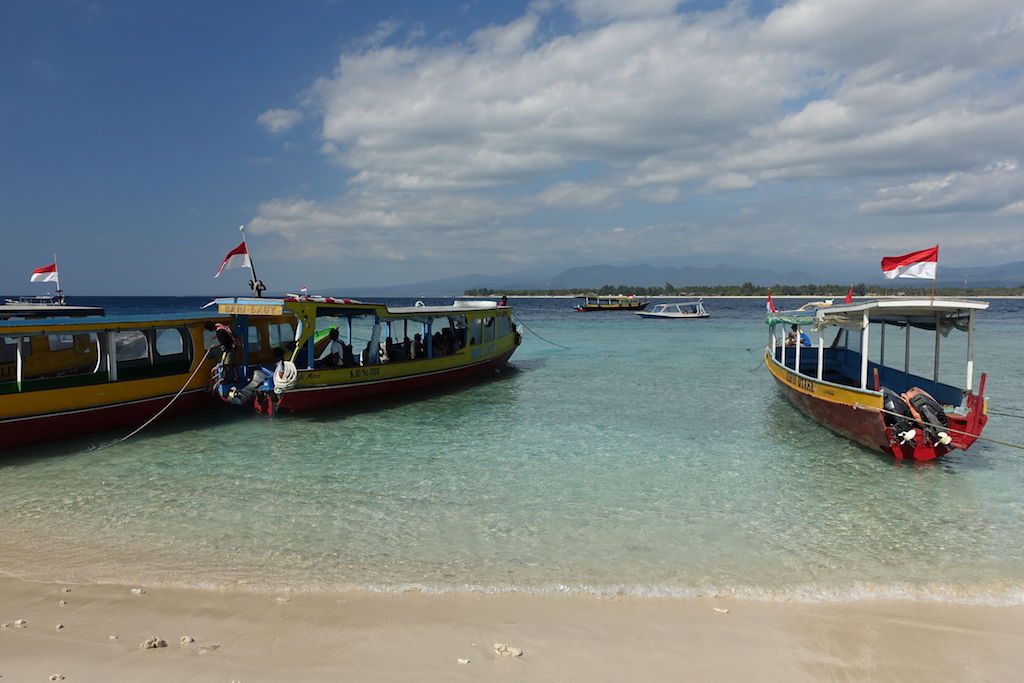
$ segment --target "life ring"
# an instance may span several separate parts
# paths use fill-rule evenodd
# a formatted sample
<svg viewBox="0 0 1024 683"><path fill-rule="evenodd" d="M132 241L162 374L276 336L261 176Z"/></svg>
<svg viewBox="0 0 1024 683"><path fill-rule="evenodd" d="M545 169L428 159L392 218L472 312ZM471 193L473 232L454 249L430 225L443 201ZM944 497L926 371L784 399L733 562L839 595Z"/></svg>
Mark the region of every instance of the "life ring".
<svg viewBox="0 0 1024 683"><path fill-rule="evenodd" d="M281 394L289 390L295 386L297 379L297 368L295 363L286 360L280 362L275 370L273 377L274 389L275 393Z"/></svg>
<svg viewBox="0 0 1024 683"><path fill-rule="evenodd" d="M417 300L414 305L416 307L425 307L425 305L423 301L419 300Z"/></svg>

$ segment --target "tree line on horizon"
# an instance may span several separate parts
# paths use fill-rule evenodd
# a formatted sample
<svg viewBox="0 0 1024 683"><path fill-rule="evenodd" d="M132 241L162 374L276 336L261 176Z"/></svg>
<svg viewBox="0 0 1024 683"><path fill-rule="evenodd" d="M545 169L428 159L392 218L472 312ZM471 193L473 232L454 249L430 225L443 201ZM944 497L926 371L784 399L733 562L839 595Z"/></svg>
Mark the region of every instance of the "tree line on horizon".
<svg viewBox="0 0 1024 683"><path fill-rule="evenodd" d="M737 285L694 285L678 287L667 282L662 286L605 285L596 290L587 288L535 289L516 289L500 290L486 287L467 289L463 294L467 296L579 296L588 294L609 295L661 296L767 296L769 292L779 296L809 296L844 297L852 285L823 284L783 285L761 286L748 282ZM938 287L935 293L940 296L1024 296L1024 285L1015 287ZM881 286L869 286L864 283L852 284L853 296L891 295L930 296L932 291L931 287Z"/></svg>

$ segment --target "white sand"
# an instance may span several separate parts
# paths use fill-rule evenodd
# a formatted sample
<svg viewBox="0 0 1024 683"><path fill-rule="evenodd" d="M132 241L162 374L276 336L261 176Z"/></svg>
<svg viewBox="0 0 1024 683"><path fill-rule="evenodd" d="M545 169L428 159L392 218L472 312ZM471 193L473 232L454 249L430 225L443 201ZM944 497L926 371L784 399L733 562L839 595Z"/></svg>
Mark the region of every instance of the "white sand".
<svg viewBox="0 0 1024 683"><path fill-rule="evenodd" d="M982 607L916 602L867 602L825 605L734 601L457 594L452 595L341 593L282 595L148 587L142 595L131 594L130 586L74 586L65 594L60 586L0 578L0 624L25 618L27 626L0 629L0 681L46 681L55 673L70 681L187 681L484 680L596 681L721 680L797 681L844 680L1019 680L1024 666L1024 607ZM167 648L141 651L138 645L153 635L167 640ZM523 649L523 657L496 656L495 642ZM182 647L179 639L187 634L196 641Z"/></svg>

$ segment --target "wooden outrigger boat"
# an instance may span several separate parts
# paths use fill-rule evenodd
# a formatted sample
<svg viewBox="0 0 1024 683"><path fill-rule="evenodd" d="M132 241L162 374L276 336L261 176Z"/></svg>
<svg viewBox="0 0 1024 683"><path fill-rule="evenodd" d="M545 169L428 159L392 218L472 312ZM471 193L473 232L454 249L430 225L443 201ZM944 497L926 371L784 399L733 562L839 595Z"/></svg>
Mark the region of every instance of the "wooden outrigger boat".
<svg viewBox="0 0 1024 683"><path fill-rule="evenodd" d="M639 311L645 309L649 304L649 300L631 295L605 295L590 294L575 297L584 301L575 307L576 312L600 312L623 311Z"/></svg>
<svg viewBox="0 0 1024 683"><path fill-rule="evenodd" d="M656 304L654 308L650 311L640 311L635 314L646 319L701 319L710 317L703 304L703 299L693 302L680 302L662 303Z"/></svg>
<svg viewBox="0 0 1024 683"><path fill-rule="evenodd" d="M987 421L986 375L982 373L975 393L973 352L975 313L988 307L986 302L966 300L908 300L894 299L835 305L822 304L807 310L768 313L769 345L765 351L765 364L785 397L804 414L833 431L871 449L887 453L899 459L930 460L954 450L968 449L979 437ZM939 382L940 339L954 329L967 332L965 384L962 388ZM934 332L933 374L931 379L910 374L911 328ZM885 365L886 328L903 328L903 369ZM879 334L879 356L877 362L868 358L872 328ZM826 347L823 335L830 326L840 330L830 345ZM818 334L816 343L803 331L805 327Z"/></svg>
<svg viewBox="0 0 1024 683"><path fill-rule="evenodd" d="M214 359L208 360L204 348L213 345L204 329L205 322L221 317L208 314L7 320L0 322L0 449L13 448L115 428L137 426L155 415L181 390L181 394L166 414L179 414L194 410L210 400L206 392Z"/></svg>
<svg viewBox="0 0 1024 683"><path fill-rule="evenodd" d="M281 298L224 298L215 300L219 313L233 315L235 335L242 343L238 378L223 375L215 390L228 403L251 406L260 413L297 412L445 384L493 371L505 364L521 342L510 308L487 301L456 302L452 305L390 308L386 305L345 299L306 296ZM291 338L281 331L279 345L253 332L253 325L262 320L283 321L273 323L295 333ZM253 362L253 347L276 354L277 363Z"/></svg>

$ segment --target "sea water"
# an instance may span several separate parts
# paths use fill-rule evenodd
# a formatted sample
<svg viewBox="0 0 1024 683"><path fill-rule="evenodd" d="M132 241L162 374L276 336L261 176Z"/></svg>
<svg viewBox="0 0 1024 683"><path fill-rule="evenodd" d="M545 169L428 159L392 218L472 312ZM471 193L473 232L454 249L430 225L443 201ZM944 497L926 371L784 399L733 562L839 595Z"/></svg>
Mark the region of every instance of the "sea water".
<svg viewBox="0 0 1024 683"><path fill-rule="evenodd" d="M271 418L225 410L160 422L125 443L102 448L123 434L106 433L7 454L0 461L0 573L41 580L136 583L304 591L345 589L508 592L675 596L721 595L782 600L850 600L871 597L928 599L1005 604L1024 603L1024 451L986 441L930 464L904 464L854 445L797 413L781 396L760 361L768 337L762 300L709 299L707 320L653 321L627 313L574 313L568 299L512 299L516 314L528 328L508 370L442 391L303 415ZM987 371L991 410L1024 416L1023 303L996 299L978 318L975 358L978 371ZM106 305L110 314L196 309L203 299L115 299L78 302ZM955 333L943 345L940 362L947 381L962 384L966 351ZM993 414L985 436L1024 444L1024 419ZM912 331L912 370L930 377L934 336ZM886 354L902 365L904 337L890 328Z"/></svg>

